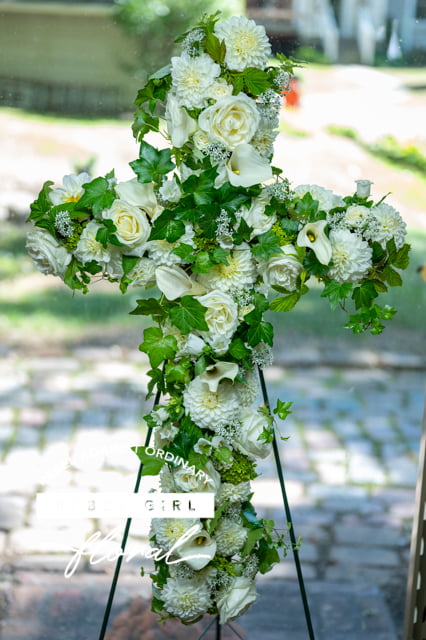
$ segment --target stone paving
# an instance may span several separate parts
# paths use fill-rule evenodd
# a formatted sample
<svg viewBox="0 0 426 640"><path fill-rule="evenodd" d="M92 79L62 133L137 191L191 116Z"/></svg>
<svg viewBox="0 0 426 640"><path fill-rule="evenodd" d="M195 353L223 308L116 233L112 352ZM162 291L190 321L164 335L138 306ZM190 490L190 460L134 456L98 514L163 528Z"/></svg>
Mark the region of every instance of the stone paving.
<svg viewBox="0 0 426 640"><path fill-rule="evenodd" d="M281 457L296 535L303 537L300 555L308 592L311 587L313 610L322 637L341 639L343 614L336 615L334 632L326 609L344 608L338 597L354 602L348 621L373 619L372 639L394 640L402 622L417 469L417 460L423 412L426 368L407 365L406 359L393 357L393 367L316 365L301 359L296 367L289 354L265 372L272 405L277 397L294 403L292 415L280 426L281 434L290 438L280 443ZM108 560L95 565L82 560L72 578L65 580L64 571L72 556L72 548L79 547L97 529L105 536L116 528L121 532L123 523L109 519L42 519L35 514L35 493L42 491L132 491L139 461L129 448L145 440L141 417L151 405L144 400L147 380L145 355L118 348L78 349L57 357L27 357L7 351L0 363L0 618L5 617L0 635L4 639L38 640L57 639L56 635L31 635L22 626L21 614L30 601L40 603L32 608L33 618L42 619L41 595L63 589L95 588L91 582L101 580L94 602L107 597L106 583L111 579L114 564ZM126 586L117 597L120 604L130 595L149 594L149 583L137 578L144 551L149 522L134 519L127 550L139 556L123 563L122 574ZM285 527L281 496L273 458L258 465L262 476L254 483L255 502L261 515L273 517L279 526ZM261 583L280 586L279 593L293 600L298 598L293 558L288 556ZM359 629L347 627L344 637L348 640L359 636ZM290 628L292 638L308 637ZM96 637L95 632L88 632L80 638ZM370 639L364 624L365 637Z"/></svg>

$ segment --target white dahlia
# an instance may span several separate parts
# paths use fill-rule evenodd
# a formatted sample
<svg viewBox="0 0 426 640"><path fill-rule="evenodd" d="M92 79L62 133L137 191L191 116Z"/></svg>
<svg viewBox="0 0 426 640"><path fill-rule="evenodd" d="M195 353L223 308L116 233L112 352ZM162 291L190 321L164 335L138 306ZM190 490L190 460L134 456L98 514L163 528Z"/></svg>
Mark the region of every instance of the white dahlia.
<svg viewBox="0 0 426 640"><path fill-rule="evenodd" d="M251 288L256 278L256 272L250 248L245 243L227 254L228 265L219 264L211 268L209 272L198 276L198 280L208 289L216 289L224 292L228 292L233 288L242 289Z"/></svg>
<svg viewBox="0 0 426 640"><path fill-rule="evenodd" d="M161 591L161 598L164 602L165 608L172 615L185 620L190 620L197 617L202 614L206 613L211 605L211 591L208 583L202 584L196 580L176 578L169 578Z"/></svg>
<svg viewBox="0 0 426 640"><path fill-rule="evenodd" d="M151 522L152 529L155 535L156 542L163 550L167 551L172 548L175 543L192 527L198 525L201 527L200 519L159 518L153 518Z"/></svg>
<svg viewBox="0 0 426 640"><path fill-rule="evenodd" d="M263 69L266 65L271 54L271 46L263 26L257 25L254 21L242 16L235 16L227 20L223 21L215 25L215 35L226 43L226 51L225 62L229 69L238 71L242 71L248 67L255 67Z"/></svg>
<svg viewBox="0 0 426 640"><path fill-rule="evenodd" d="M259 384L258 379L256 374L251 371L248 371L243 374L244 379L244 383L240 382L234 383L234 388L238 396L239 401L240 405L246 407L250 406L254 403L258 396L259 390Z"/></svg>
<svg viewBox="0 0 426 640"><path fill-rule="evenodd" d="M214 430L218 423L226 423L233 420L238 415L239 407L238 398L233 388L233 385L225 381L220 383L216 392L210 391L209 385L198 378L194 378L186 388L183 395L183 403L192 420L201 428L209 428Z"/></svg>
<svg viewBox="0 0 426 640"><path fill-rule="evenodd" d="M77 175L73 174L67 175L63 177L63 187L59 187L52 190L49 195L51 202L55 205L66 203L78 202L84 192L83 185L91 181L89 174L85 172L83 172Z"/></svg>
<svg viewBox="0 0 426 640"><path fill-rule="evenodd" d="M368 243L360 238L357 234L351 232L347 229L335 229L330 232L330 240L332 248L332 259L333 265L329 270L328 275L340 282L351 282L356 283L372 268L372 250Z"/></svg>
<svg viewBox="0 0 426 640"><path fill-rule="evenodd" d="M101 243L96 240L96 236L99 229L105 228L92 220L85 227L79 239L74 255L82 264L95 260L101 267L106 268L111 259L111 254L109 250L105 248Z"/></svg>
<svg viewBox="0 0 426 640"><path fill-rule="evenodd" d="M393 237L397 249L401 248L404 244L406 232L406 225L398 211L397 211L391 206L385 203L384 203L372 208L370 213L374 216L376 223L374 231L373 239L379 242L384 248L389 240Z"/></svg>
<svg viewBox="0 0 426 640"><path fill-rule="evenodd" d="M243 481L236 485L229 483L222 483L219 493L218 500L218 504L222 504L227 501L231 503L241 503L248 499L248 497L251 491L250 482L248 481Z"/></svg>
<svg viewBox="0 0 426 640"><path fill-rule="evenodd" d="M226 518L222 518L214 534L217 546L217 551L220 555L227 556L231 556L240 551L246 542L247 536L247 529L237 521Z"/></svg>
<svg viewBox="0 0 426 640"><path fill-rule="evenodd" d="M171 73L172 77L172 87L180 104L189 108L202 108L207 104L208 94L208 90L215 80L220 74L220 66L215 63L209 55L202 55L195 57L191 57L184 53L179 57L171 57L172 67Z"/></svg>

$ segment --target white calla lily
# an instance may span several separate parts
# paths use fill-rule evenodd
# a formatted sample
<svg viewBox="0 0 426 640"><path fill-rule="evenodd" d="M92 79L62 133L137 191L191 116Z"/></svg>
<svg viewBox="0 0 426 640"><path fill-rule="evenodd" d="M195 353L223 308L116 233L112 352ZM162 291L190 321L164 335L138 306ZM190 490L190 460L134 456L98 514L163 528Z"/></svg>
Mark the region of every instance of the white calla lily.
<svg viewBox="0 0 426 640"><path fill-rule="evenodd" d="M301 230L298 235L297 242L299 246L311 248L320 262L325 265L329 263L332 255L332 247L329 239L324 231L327 221L325 220L320 220L316 222L306 224Z"/></svg>
<svg viewBox="0 0 426 640"><path fill-rule="evenodd" d="M155 270L156 283L161 292L165 295L168 300L174 300L186 295L201 295L205 293L205 288L199 283L191 279L183 269L177 266L171 267L162 265Z"/></svg>
<svg viewBox="0 0 426 640"><path fill-rule="evenodd" d="M207 367L203 373L198 377L207 384L211 392L217 392L218 386L221 380L228 379L233 381L238 374L239 368L237 364L223 361L219 361L212 365Z"/></svg>
<svg viewBox="0 0 426 640"><path fill-rule="evenodd" d="M226 169L229 182L234 186L248 187L263 182L272 178L273 176L271 167L268 161L264 158L249 144L240 144L233 152L230 158L226 164Z"/></svg>
<svg viewBox="0 0 426 640"><path fill-rule="evenodd" d="M175 551L179 558L184 561L193 569L198 571L204 568L215 556L217 546L216 541L211 538L207 531L201 529L188 538L184 543L175 549Z"/></svg>
<svg viewBox="0 0 426 640"><path fill-rule="evenodd" d="M171 94L170 93L167 100L166 111L167 128L173 147L180 148L185 144L191 134L197 130L198 126L196 121L188 115L187 111L180 105L176 97Z"/></svg>

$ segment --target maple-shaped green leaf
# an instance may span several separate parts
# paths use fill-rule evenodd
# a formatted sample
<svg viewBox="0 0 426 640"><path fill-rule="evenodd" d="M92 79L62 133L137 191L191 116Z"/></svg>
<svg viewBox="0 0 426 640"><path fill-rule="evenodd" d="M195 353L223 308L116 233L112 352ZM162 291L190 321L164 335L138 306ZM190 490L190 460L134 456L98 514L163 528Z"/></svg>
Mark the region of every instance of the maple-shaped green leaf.
<svg viewBox="0 0 426 640"><path fill-rule="evenodd" d="M258 244L253 245L252 252L255 257L260 259L267 260L273 255L282 254L282 250L280 245L279 240L275 233L271 229L265 233L261 234L257 236Z"/></svg>
<svg viewBox="0 0 426 640"><path fill-rule="evenodd" d="M384 268L383 273L383 277L390 286L402 286L403 282L400 274L394 269L389 265L388 265Z"/></svg>
<svg viewBox="0 0 426 640"><path fill-rule="evenodd" d="M270 83L267 72L255 67L250 67L245 69L243 74L244 84L246 88L248 93L256 96L262 93L270 87Z"/></svg>
<svg viewBox="0 0 426 640"><path fill-rule="evenodd" d="M341 283L333 279L327 282L321 294L321 297L328 297L331 309L335 310L344 299L348 297L352 290L353 284L349 282Z"/></svg>
<svg viewBox="0 0 426 640"><path fill-rule="evenodd" d="M272 324L266 321L262 321L249 327L247 335L249 345L254 346L262 342L270 346L274 345L273 344L273 337L274 333Z"/></svg>
<svg viewBox="0 0 426 640"><path fill-rule="evenodd" d="M142 464L142 468L141 473L142 476L149 475L158 475L161 469L165 463L165 460L154 455L146 453L146 449L152 449L152 447L138 446L140 447L131 447L132 451L134 451Z"/></svg>
<svg viewBox="0 0 426 640"><path fill-rule="evenodd" d="M49 194L52 190L51 187L54 183L51 181L46 181L43 186L37 198L30 206L30 214L26 221L37 221L41 219L52 207L52 202L50 201Z"/></svg>
<svg viewBox="0 0 426 640"><path fill-rule="evenodd" d="M169 314L171 322L184 334L187 334L193 330L208 331L208 326L205 320L205 316L206 308L195 298L191 296L183 296L178 305L171 307Z"/></svg>
<svg viewBox="0 0 426 640"><path fill-rule="evenodd" d="M171 153L170 149L166 149L158 150L154 147L145 141L142 141L140 146L139 158L129 164L137 176L139 182L144 183L160 181L166 174L173 170L175 166L171 159Z"/></svg>
<svg viewBox="0 0 426 640"><path fill-rule="evenodd" d="M156 320L162 318L166 315L166 311L161 305L157 298L151 298L147 299L143 299L137 300L137 307L128 314L131 315L148 315L153 316Z"/></svg>
<svg viewBox="0 0 426 640"><path fill-rule="evenodd" d="M177 351L177 342L175 337L170 335L163 335L161 328L152 327L144 330L144 341L139 345L139 350L145 352L148 356L152 367L154 368L161 364L164 360L173 359Z"/></svg>
<svg viewBox="0 0 426 640"><path fill-rule="evenodd" d="M92 208L94 215L110 207L115 199L115 195L110 189L108 180L103 177L99 177L82 186L84 187L84 192L78 203L79 208Z"/></svg>
<svg viewBox="0 0 426 640"><path fill-rule="evenodd" d="M165 239L171 243L176 242L185 232L185 226L182 220L176 219L173 210L165 209L155 221L152 228L149 240L156 240Z"/></svg>
<svg viewBox="0 0 426 640"><path fill-rule="evenodd" d="M206 251L201 251L197 253L194 265L192 269L193 273L208 273L213 265L210 254Z"/></svg>
<svg viewBox="0 0 426 640"><path fill-rule="evenodd" d="M392 259L392 263L396 268L403 269L407 269L409 262L409 253L411 248L409 244L404 244L397 252L393 260Z"/></svg>
<svg viewBox="0 0 426 640"><path fill-rule="evenodd" d="M216 176L216 169L214 169L203 172L200 176L196 175L192 175L186 180L182 184L183 193L192 194L196 205L211 205L212 201L212 195L215 191L214 187L214 183Z"/></svg>
<svg viewBox="0 0 426 640"><path fill-rule="evenodd" d="M354 288L352 295L352 299L354 300L356 308L359 309L363 307L369 308L373 300L378 294L374 285L373 282L367 280L361 285Z"/></svg>
<svg viewBox="0 0 426 640"><path fill-rule="evenodd" d="M293 402L284 402L278 399L276 407L273 412L275 414L281 419L284 420L292 413L291 408L293 404Z"/></svg>

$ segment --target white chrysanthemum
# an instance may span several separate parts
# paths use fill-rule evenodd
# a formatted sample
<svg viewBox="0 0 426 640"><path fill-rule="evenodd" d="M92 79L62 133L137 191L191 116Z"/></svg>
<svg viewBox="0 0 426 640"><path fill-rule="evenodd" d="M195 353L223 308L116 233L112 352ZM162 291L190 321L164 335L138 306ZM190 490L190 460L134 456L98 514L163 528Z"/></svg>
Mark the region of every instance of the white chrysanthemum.
<svg viewBox="0 0 426 640"><path fill-rule="evenodd" d="M330 269L328 275L340 282L350 282L357 283L369 270L372 266L372 250L368 243L360 238L357 234L351 232L347 229L335 229L330 232L330 240L332 248L332 259L333 265Z"/></svg>
<svg viewBox="0 0 426 640"><path fill-rule="evenodd" d="M164 239L160 240L153 240L146 243L145 248L148 252L150 258L153 260L157 267L161 265L170 266L181 263L181 258L172 251L183 243L195 247L195 244L193 240L195 233L191 224L185 224L185 233L180 237L178 241L171 243Z"/></svg>
<svg viewBox="0 0 426 640"><path fill-rule="evenodd" d="M228 264L219 264L211 268L209 272L198 276L198 281L202 283L207 289L215 289L227 292L233 288L244 289L252 286L256 278L256 272L250 249L247 245L243 244L227 255Z"/></svg>
<svg viewBox="0 0 426 640"><path fill-rule="evenodd" d="M271 54L271 47L264 27L242 16L235 16L230 19L221 22L215 25L215 35L226 43L226 50L225 63L231 70L242 71L248 67L255 67L263 69L266 65Z"/></svg>
<svg viewBox="0 0 426 640"><path fill-rule="evenodd" d="M109 250L103 247L101 243L96 240L96 235L98 230L103 227L96 222L92 220L85 227L80 237L74 254L77 259L84 264L93 260L97 262L101 267L106 268L111 259L111 254Z"/></svg>
<svg viewBox="0 0 426 640"><path fill-rule="evenodd" d="M314 200L319 201L319 210L327 212L331 209L344 203L341 198L329 190L317 185L303 184L297 186L294 190L295 196L302 198L305 194L309 192Z"/></svg>
<svg viewBox="0 0 426 640"><path fill-rule="evenodd" d="M234 520L222 518L216 530L214 535L217 545L217 551L220 555L227 556L231 556L241 550L245 543L247 538L247 529L242 525Z"/></svg>
<svg viewBox="0 0 426 640"><path fill-rule="evenodd" d="M208 384L198 378L194 378L186 388L183 395L183 403L192 420L201 428L209 428L214 430L217 424L231 421L237 416L239 409L238 399L232 384L225 382L220 383L216 392L210 391Z"/></svg>
<svg viewBox="0 0 426 640"><path fill-rule="evenodd" d="M155 535L156 542L163 550L167 551L172 548L175 543L193 526L198 525L201 527L200 519L159 518L153 518L151 522L152 529Z"/></svg>
<svg viewBox="0 0 426 640"><path fill-rule="evenodd" d="M251 371L244 374L244 379L245 383L234 383L234 388L238 396L239 401L240 405L246 407L250 406L254 403L258 396L259 390L259 383L256 374Z"/></svg>
<svg viewBox="0 0 426 640"><path fill-rule="evenodd" d="M379 242L384 248L389 240L393 237L397 249L401 248L405 242L406 230L406 225L398 211L391 206L385 203L383 203L371 209L371 214L373 215L376 222L374 229L373 239Z"/></svg>
<svg viewBox="0 0 426 640"><path fill-rule="evenodd" d="M207 612L211 605L211 591L208 583L202 584L198 581L189 579L169 578L163 588L161 594L161 598L164 602L165 608L172 615L185 620L190 620L199 616Z"/></svg>
<svg viewBox="0 0 426 640"><path fill-rule="evenodd" d="M227 501L231 503L241 503L248 499L248 497L251 491L250 482L248 481L243 481L236 485L229 483L222 483L219 493L218 500L218 504L222 504Z"/></svg>
<svg viewBox="0 0 426 640"><path fill-rule="evenodd" d="M171 73L172 77L172 87L180 104L189 108L202 108L207 104L208 94L208 90L215 80L220 74L220 66L215 63L209 55L202 55L195 57L191 57L184 53L179 57L172 57L171 61L172 65Z"/></svg>
<svg viewBox="0 0 426 640"><path fill-rule="evenodd" d="M371 214L371 209L367 207L360 205L352 205L347 208L343 218L343 222L350 228L359 229L364 227L367 223Z"/></svg>
<svg viewBox="0 0 426 640"><path fill-rule="evenodd" d="M67 175L63 177L63 187L56 188L51 191L49 195L51 202L55 205L71 202L78 202L84 192L83 184L89 183L91 179L88 173L83 172L77 175L73 174Z"/></svg>
<svg viewBox="0 0 426 640"><path fill-rule="evenodd" d="M156 265L154 261L148 258L140 258L133 268L129 273L128 276L132 281L132 285L145 287L155 282L155 273Z"/></svg>

